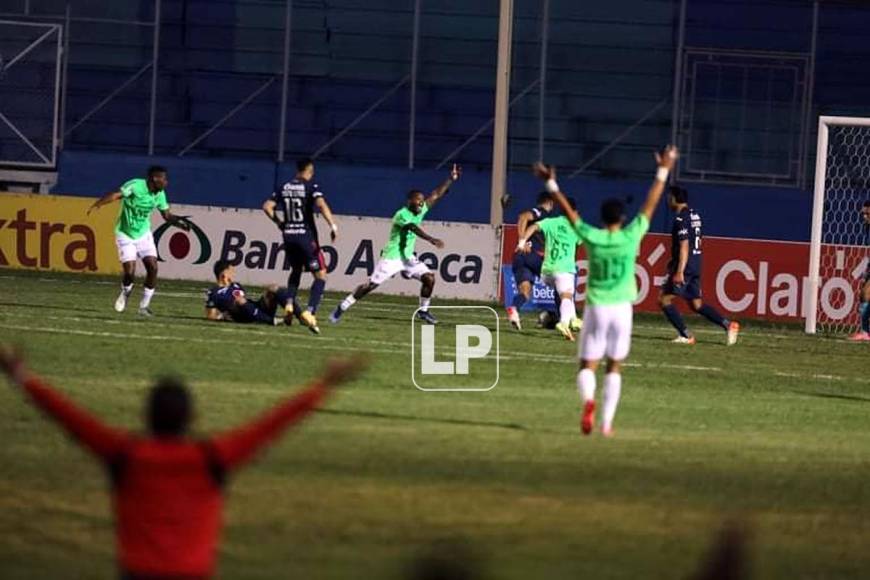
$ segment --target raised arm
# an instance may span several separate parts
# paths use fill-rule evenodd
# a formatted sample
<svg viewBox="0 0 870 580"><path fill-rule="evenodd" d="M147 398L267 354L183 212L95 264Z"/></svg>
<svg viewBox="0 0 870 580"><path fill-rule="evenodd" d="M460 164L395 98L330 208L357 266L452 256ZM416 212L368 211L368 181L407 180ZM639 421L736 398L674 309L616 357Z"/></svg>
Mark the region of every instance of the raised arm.
<svg viewBox="0 0 870 580"><path fill-rule="evenodd" d="M103 206L118 200L122 198L122 193L118 191L107 193L102 197L97 200L91 205L87 211L87 215L90 215L94 210L98 209Z"/></svg>
<svg viewBox="0 0 870 580"><path fill-rule="evenodd" d="M217 458L223 468L229 470L239 467L254 457L256 453L279 437L288 427L299 421L317 408L336 386L351 381L361 374L367 366L366 359L360 355L353 358L333 360L328 363L324 372L303 390L249 423L226 433L214 436L209 442L213 447Z"/></svg>
<svg viewBox="0 0 870 580"><path fill-rule="evenodd" d="M556 174L555 167L551 166L547 166L540 162L536 162L533 166L533 172L537 177L545 182L545 187L559 206L564 214L572 224L576 224L581 218L579 213L573 208L572 208L564 194L560 191L558 183L556 181Z"/></svg>
<svg viewBox="0 0 870 580"><path fill-rule="evenodd" d="M427 234L418 226L414 224L409 224L404 227L405 229L414 233L419 237L432 244L440 249L444 247L444 242L441 240Z"/></svg>
<svg viewBox="0 0 870 580"><path fill-rule="evenodd" d="M430 209L446 194L452 184L460 178L461 174L461 167L456 164L453 164L450 174L444 182L431 192L425 201L427 205Z"/></svg>
<svg viewBox="0 0 870 580"><path fill-rule="evenodd" d="M0 345L0 366L11 382L29 395L36 406L57 422L65 431L86 448L103 460L110 460L127 446L132 437L127 432L107 426L103 422L56 391L34 374L28 370L19 352L8 345Z"/></svg>
<svg viewBox="0 0 870 580"><path fill-rule="evenodd" d="M337 237L337 224L329 206L324 197L320 196L315 199L315 203L320 212L330 226L330 236L332 241L335 241Z"/></svg>
<svg viewBox="0 0 870 580"><path fill-rule="evenodd" d="M655 179L649 190L645 201L641 208L639 213L642 214L650 221L665 189L669 174L675 165L679 156L677 147L669 145L660 153L656 152L655 157L658 167Z"/></svg>

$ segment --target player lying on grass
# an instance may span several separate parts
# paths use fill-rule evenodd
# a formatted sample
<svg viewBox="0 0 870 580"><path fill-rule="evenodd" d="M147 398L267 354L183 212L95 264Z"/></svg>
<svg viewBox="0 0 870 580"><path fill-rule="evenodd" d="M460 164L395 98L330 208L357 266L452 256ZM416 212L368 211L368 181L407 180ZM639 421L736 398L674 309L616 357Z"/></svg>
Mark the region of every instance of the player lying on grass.
<svg viewBox="0 0 870 580"><path fill-rule="evenodd" d="M601 205L602 228L597 228L583 220L560 190L555 178L555 170L537 162L534 168L535 174L546 182L546 186L584 244L589 264L586 302L578 354L580 361L577 384L582 400L581 430L586 435L592 431L595 420L596 371L602 359L607 358L605 376L602 421L602 433L607 436L612 435L613 423L621 392L621 366L630 351L634 301L638 294L635 276L635 263L641 241L649 228L650 220L661 197L670 171L675 165L678 155L677 147L669 146L660 154L655 155L658 166L656 177L637 216L625 226L625 209L622 200L608 199Z"/></svg>
<svg viewBox="0 0 870 580"><path fill-rule="evenodd" d="M517 225L518 236L525 238L525 244L518 244L512 263L512 271L517 287L517 292L513 299L511 306L506 309L508 319L512 326L518 330L522 330L520 314L519 313L524 304L530 299L535 278L541 276L545 250L543 234L539 231L532 234L523 234L529 226L543 219L550 217L554 209L553 201L549 193L545 191L539 194L535 206L519 214Z"/></svg>
<svg viewBox="0 0 870 580"><path fill-rule="evenodd" d="M672 302L676 296L685 300L693 310L726 331L726 345L736 344L740 328L739 323L725 319L711 305L703 303L701 290L702 230L701 214L688 206L688 192L681 187L673 186L669 189L668 206L675 213L671 231L671 258L668 264L668 276L662 287L659 302L661 308L666 317L678 332L678 337L672 342L682 344L695 344L695 338L689 331L680 313Z"/></svg>
<svg viewBox="0 0 870 580"><path fill-rule="evenodd" d="M223 320L244 323L252 323L275 324L279 306L285 310L284 322L290 325L294 311L298 315L300 310L291 297L287 288L280 288L274 285L266 288L262 297L256 300L250 299L242 285L234 281L235 268L227 260L220 260L214 264L214 273L218 283L207 291L205 309L207 319L216 321ZM286 308L289 302L292 308Z"/></svg>
<svg viewBox="0 0 870 580"><path fill-rule="evenodd" d="M574 341L573 331L581 329L582 321L576 317L576 307L574 302L576 270L576 248L582 243L570 221L564 215L543 219L533 224L521 232L516 251L520 253L529 253L532 247L526 242L539 232L543 233L545 240L545 256L540 271L543 282L555 288L560 300L559 313L559 321L554 328L569 341ZM571 208L577 210L573 198L567 198Z"/></svg>
<svg viewBox="0 0 870 580"><path fill-rule="evenodd" d="M393 217L388 243L381 251L381 255L368 282L359 286L338 305L330 316L330 322L338 323L342 315L354 304L400 271L404 277L417 279L421 281L420 304L417 317L429 324L437 324L435 317L428 311L435 282L435 276L424 263L418 260L414 251L417 236L439 248L444 248L444 242L427 234L420 228L420 224L432 207L446 194L450 187L461 176L461 168L454 163L449 177L426 197L423 192L415 189L408 193L406 206L398 210Z"/></svg>
<svg viewBox="0 0 870 580"><path fill-rule="evenodd" d="M864 276L858 291L860 327L859 331L849 337L850 340L857 341L870 341L870 254L865 258L868 259ZM865 231L864 230L865 247L870 248L870 200L865 201L861 209L861 217Z"/></svg>
<svg viewBox="0 0 870 580"><path fill-rule="evenodd" d="M164 220L186 231L190 229L190 225L186 218L172 214L166 197L165 189L168 184L166 168L153 166L148 169L147 179L132 179L123 184L119 191L108 193L96 201L87 211L88 215L95 210L114 201L121 200L121 209L115 228L115 239L123 271L121 292L115 302L114 307L117 312L124 312L127 301L133 290L137 256L141 259L146 270L143 293L139 306L139 315L151 316L150 303L155 291L158 270L157 251L151 229L151 214L155 208L159 210Z"/></svg>
<svg viewBox="0 0 870 580"><path fill-rule="evenodd" d="M189 389L178 379L161 379L152 388L146 401L147 433L137 434L108 425L55 390L27 369L21 355L7 345L0 344L0 368L34 403L103 464L110 479L121 576L124 580L208 579L215 575L215 552L222 524L224 493L228 478L286 430L317 408L335 387L358 377L366 366L362 358L331 360L322 373L300 392L248 423L229 431L201 439L195 439L187 435L194 412Z"/></svg>

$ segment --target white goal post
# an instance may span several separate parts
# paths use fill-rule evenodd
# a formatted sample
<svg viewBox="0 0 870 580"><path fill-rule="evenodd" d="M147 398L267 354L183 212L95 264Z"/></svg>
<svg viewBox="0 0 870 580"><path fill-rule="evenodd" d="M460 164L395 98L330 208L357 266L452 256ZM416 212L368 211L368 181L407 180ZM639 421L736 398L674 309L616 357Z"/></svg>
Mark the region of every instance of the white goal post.
<svg viewBox="0 0 870 580"><path fill-rule="evenodd" d="M867 271L870 252L867 227L861 216L861 208L870 198L870 118L821 116L819 120L807 292L805 328L807 333L847 333L858 328L858 293Z"/></svg>

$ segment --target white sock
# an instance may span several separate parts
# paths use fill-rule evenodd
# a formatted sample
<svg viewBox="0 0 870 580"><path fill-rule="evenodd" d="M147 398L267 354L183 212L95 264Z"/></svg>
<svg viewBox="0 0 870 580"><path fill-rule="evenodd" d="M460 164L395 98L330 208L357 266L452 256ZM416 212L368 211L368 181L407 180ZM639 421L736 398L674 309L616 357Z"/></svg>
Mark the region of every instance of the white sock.
<svg viewBox="0 0 870 580"><path fill-rule="evenodd" d="M143 288L143 293L142 298L139 305L139 308L147 308L150 304L152 298L155 292L155 288L148 288Z"/></svg>
<svg viewBox="0 0 870 580"><path fill-rule="evenodd" d="M590 369L582 369L577 376L577 384L579 393L584 404L589 401L594 400L595 396L596 382L595 372Z"/></svg>
<svg viewBox="0 0 870 580"><path fill-rule="evenodd" d="M573 299L566 298L562 298L560 304L560 323L569 324L572 319L576 317L576 308Z"/></svg>
<svg viewBox="0 0 870 580"><path fill-rule="evenodd" d="M353 294L350 294L340 303L339 307L342 312L347 310L357 301Z"/></svg>
<svg viewBox="0 0 870 580"><path fill-rule="evenodd" d="M427 312L431 301L431 297L429 297L425 298L421 296L420 299L420 310L425 312L426 310Z"/></svg>
<svg viewBox="0 0 870 580"><path fill-rule="evenodd" d="M620 373L613 372L605 375L604 380L604 390L603 403L602 424L603 428L610 428L612 424L617 408L620 397L622 380Z"/></svg>
<svg viewBox="0 0 870 580"><path fill-rule="evenodd" d="M129 296L132 293L134 285L133 284L127 285L123 285L122 283L122 292L125 296Z"/></svg>

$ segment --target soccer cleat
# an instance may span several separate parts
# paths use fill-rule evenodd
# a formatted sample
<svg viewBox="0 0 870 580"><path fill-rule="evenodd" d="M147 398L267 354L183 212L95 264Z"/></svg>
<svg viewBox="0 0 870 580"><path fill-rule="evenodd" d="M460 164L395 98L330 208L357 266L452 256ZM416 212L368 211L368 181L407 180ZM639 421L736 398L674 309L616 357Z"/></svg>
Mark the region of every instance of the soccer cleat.
<svg viewBox="0 0 870 580"><path fill-rule="evenodd" d="M438 324L438 320L429 312L420 310L417 314L417 318L427 323L427 324L434 325Z"/></svg>
<svg viewBox="0 0 870 580"><path fill-rule="evenodd" d="M855 342L870 341L870 333L864 332L865 331L860 331L848 337L848 340Z"/></svg>
<svg viewBox="0 0 870 580"><path fill-rule="evenodd" d="M336 324L340 322L340 319L343 313L339 304L332 312L329 317L329 323Z"/></svg>
<svg viewBox="0 0 870 580"><path fill-rule="evenodd" d="M581 430L584 435L588 435L593 431L595 420L595 411L596 405L594 400L590 400L585 403L581 421Z"/></svg>
<svg viewBox="0 0 870 580"><path fill-rule="evenodd" d="M614 431L612 426L608 425L602 425L602 427L601 432L604 437L611 437L614 435Z"/></svg>
<svg viewBox="0 0 870 580"><path fill-rule="evenodd" d="M316 334L320 334L320 330L317 324L317 320L313 313L307 310L303 310L299 315L299 319L301 323L309 329L312 333Z"/></svg>
<svg viewBox="0 0 870 580"><path fill-rule="evenodd" d="M154 316L153 312L152 311L149 307L140 307L138 310L138 315L143 317L150 318Z"/></svg>
<svg viewBox="0 0 870 580"><path fill-rule="evenodd" d="M507 310L508 320L510 323L516 330L521 331L522 329L521 320L518 311L515 307L508 307Z"/></svg>
<svg viewBox="0 0 870 580"><path fill-rule="evenodd" d="M689 337L679 336L674 339L670 342L677 344L684 344L693 345L697 342L694 336Z"/></svg>
<svg viewBox="0 0 870 580"><path fill-rule="evenodd" d="M557 323L555 327L558 332L564 336L566 340L573 341L575 340L574 336L568 324L559 322L561 323Z"/></svg>
<svg viewBox="0 0 870 580"><path fill-rule="evenodd" d="M126 292L122 291L116 300L114 304L114 310L119 313L123 312L126 308L128 296L130 296Z"/></svg>
<svg viewBox="0 0 870 580"><path fill-rule="evenodd" d="M575 317L570 320L569 326L570 330L574 332L579 332L582 328L583 324L583 320L579 317Z"/></svg>
<svg viewBox="0 0 870 580"><path fill-rule="evenodd" d="M729 346L736 344L738 337L740 327L739 323L731 321L729 325L727 331L727 340L726 344Z"/></svg>

